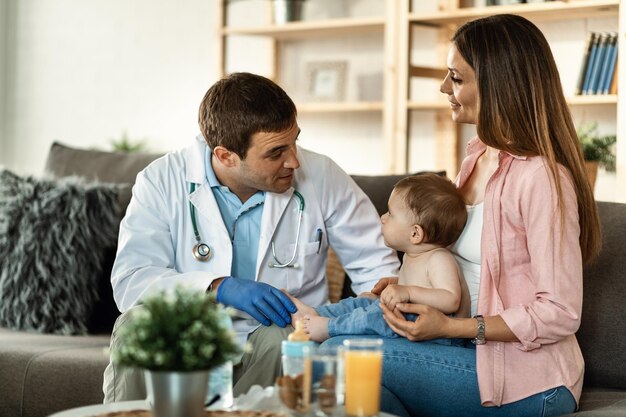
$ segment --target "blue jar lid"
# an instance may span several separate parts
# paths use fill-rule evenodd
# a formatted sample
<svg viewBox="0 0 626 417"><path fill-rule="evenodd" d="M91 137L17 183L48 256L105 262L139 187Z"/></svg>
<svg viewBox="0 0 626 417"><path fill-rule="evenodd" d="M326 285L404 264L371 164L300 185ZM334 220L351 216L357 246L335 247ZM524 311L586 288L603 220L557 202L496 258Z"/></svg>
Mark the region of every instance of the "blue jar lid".
<svg viewBox="0 0 626 417"><path fill-rule="evenodd" d="M311 341L297 342L284 340L281 345L281 351L283 355L287 356L300 357L305 356L305 354L313 354L312 350L315 345L315 342Z"/></svg>

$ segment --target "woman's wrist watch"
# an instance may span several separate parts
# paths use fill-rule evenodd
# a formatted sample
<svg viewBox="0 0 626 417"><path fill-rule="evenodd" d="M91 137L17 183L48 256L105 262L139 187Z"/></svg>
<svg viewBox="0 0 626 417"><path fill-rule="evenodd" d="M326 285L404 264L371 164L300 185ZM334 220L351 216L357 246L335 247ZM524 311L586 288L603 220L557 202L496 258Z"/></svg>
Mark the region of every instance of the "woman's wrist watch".
<svg viewBox="0 0 626 417"><path fill-rule="evenodd" d="M477 336L471 341L476 345L481 345L486 343L485 334L485 324L484 317L481 315L477 315L473 317L477 320Z"/></svg>

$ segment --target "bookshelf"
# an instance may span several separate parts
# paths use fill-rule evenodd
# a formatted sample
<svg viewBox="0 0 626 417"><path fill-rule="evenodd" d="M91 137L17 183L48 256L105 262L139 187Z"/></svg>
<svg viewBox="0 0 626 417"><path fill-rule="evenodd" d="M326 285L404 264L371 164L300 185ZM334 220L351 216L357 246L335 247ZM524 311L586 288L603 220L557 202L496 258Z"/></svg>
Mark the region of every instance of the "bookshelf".
<svg viewBox="0 0 626 417"><path fill-rule="evenodd" d="M452 176L456 175L462 156L461 142L466 139L459 126L452 122L447 101L438 91L438 86L446 71L444 67L450 36L459 25L469 20L498 13L519 14L535 22L562 22L591 18L608 18L618 20L619 24L619 60L626 54L626 13L618 0L575 0L487 7L462 7L462 0L385 0L382 15L371 17L348 17L314 21L292 22L280 25L268 24L252 26L226 26L227 0L215 1L218 24L216 73L222 75L226 72L227 42L230 36L248 36L268 39L271 45L262 53L269 54L270 77L280 83L287 68L281 67L282 49L285 43L307 42L331 38L340 39L366 34L382 37L383 77L381 100L369 101L309 102L300 100L296 103L300 113L319 114L322 118L326 114L375 113L380 115L385 168L387 173L404 173L416 168L410 164L411 131L419 128L411 125L414 113L433 114L436 169L444 169ZM618 139L617 150L617 169L614 194L616 201L626 201L626 99L614 94L603 95L569 96L568 101L572 109L601 108L613 109ZM430 42L423 47L434 50L435 58L421 63L413 62L412 51L421 42ZM414 80L426 80L437 91L419 97L411 92ZM616 75L621 86L626 84L626 64L620 64ZM436 32L425 41L415 34L422 30ZM266 21L271 22L268 0L268 17ZM572 61L577 65L582 56ZM426 3L427 10L420 9Z"/></svg>

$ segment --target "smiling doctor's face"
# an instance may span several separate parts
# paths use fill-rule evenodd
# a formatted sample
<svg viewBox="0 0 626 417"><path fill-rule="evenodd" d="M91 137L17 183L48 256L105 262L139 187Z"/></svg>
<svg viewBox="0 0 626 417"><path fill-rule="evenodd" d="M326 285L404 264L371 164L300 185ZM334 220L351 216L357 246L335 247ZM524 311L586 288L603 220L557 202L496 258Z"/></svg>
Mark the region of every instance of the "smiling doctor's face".
<svg viewBox="0 0 626 417"><path fill-rule="evenodd" d="M259 190L278 193L282 193L288 190L292 185L295 170L299 168L300 164L297 155L297 148L296 143L300 130L296 123L290 128L281 132L258 132L252 135L245 159L238 159L238 165L236 169L236 180L242 192L253 194Z"/></svg>
<svg viewBox="0 0 626 417"><path fill-rule="evenodd" d="M479 111L479 100L475 72L458 51L456 47L452 44L447 57L448 72L441 85L440 90L442 93L446 94L452 111L452 118L456 123L477 124Z"/></svg>

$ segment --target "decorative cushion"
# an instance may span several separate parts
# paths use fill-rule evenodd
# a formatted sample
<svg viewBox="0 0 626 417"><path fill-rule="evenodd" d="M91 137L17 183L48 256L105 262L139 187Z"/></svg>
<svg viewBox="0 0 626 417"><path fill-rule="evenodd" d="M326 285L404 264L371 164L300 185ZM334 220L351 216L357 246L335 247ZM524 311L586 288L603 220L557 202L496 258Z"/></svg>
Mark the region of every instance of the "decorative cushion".
<svg viewBox="0 0 626 417"><path fill-rule="evenodd" d="M80 334L86 332L93 306L98 297L98 279L102 271L105 254L115 247L121 213L118 197L119 185L100 183L89 183L82 179L71 177L59 180L39 180L32 177L21 177L2 169L0 178L0 326L15 329L64 334Z"/></svg>

